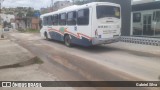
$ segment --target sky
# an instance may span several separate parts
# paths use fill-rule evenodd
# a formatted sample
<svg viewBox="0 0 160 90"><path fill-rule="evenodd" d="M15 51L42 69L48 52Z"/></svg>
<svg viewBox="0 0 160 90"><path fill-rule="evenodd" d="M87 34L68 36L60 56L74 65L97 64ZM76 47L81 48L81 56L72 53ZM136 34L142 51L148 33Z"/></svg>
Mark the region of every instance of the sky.
<svg viewBox="0 0 160 90"><path fill-rule="evenodd" d="M46 7L51 5L51 0L4 0L3 4L2 2L2 7L32 7L36 9L38 9ZM53 0L54 2L57 1L65 1L63 0ZM139 0L133 0L136 1L141 1ZM71 1L73 0L68 0Z"/></svg>
<svg viewBox="0 0 160 90"><path fill-rule="evenodd" d="M32 7L36 9L38 9L46 7L51 5L51 0L4 0L3 4L2 2L2 7ZM65 1L63 0L53 0L54 2L57 1ZM70 1L72 0L68 0L66 1Z"/></svg>

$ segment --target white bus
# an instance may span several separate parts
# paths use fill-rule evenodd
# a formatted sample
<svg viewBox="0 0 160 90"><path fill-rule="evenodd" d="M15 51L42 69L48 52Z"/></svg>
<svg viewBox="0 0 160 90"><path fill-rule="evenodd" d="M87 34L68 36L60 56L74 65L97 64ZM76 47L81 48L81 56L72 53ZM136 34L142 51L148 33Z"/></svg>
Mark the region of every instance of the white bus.
<svg viewBox="0 0 160 90"><path fill-rule="evenodd" d="M119 38L121 34L121 8L119 4L117 4L106 2L94 2L92 3L91 3L83 5L74 5L60 10L42 15L41 16L42 23L41 36L47 39L52 39L61 41L65 42L66 47L67 46L71 46L73 44L75 44L85 46L89 46L103 44L107 44L119 41Z"/></svg>

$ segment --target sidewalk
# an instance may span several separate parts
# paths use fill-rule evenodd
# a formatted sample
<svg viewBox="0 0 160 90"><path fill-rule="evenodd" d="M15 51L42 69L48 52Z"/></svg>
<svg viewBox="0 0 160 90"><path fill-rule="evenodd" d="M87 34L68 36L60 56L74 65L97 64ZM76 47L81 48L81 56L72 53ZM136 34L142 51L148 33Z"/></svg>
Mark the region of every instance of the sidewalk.
<svg viewBox="0 0 160 90"><path fill-rule="evenodd" d="M133 51L141 53L144 53L153 55L160 56L160 46L155 46L147 45L137 44L131 43L121 42L117 42L119 43L115 43L107 45L107 46L120 49L123 50L129 51Z"/></svg>
<svg viewBox="0 0 160 90"><path fill-rule="evenodd" d="M58 81L59 79L55 76L54 75L47 72L40 68L42 67L41 64L37 63L32 63L31 65L27 65L28 63L27 61L29 61L36 57L26 49L11 41L6 39L7 40L0 40L0 81ZM54 90L74 90L73 88L67 87L69 88L58 87L56 88L1 88L0 90ZM20 65L16 63L19 63L23 65L26 64L26 65L27 66L17 66Z"/></svg>
<svg viewBox="0 0 160 90"><path fill-rule="evenodd" d="M17 44L13 42L9 41L11 40L4 39L6 40L0 40L0 66L10 65L25 61L32 59L34 57L36 57L34 55L28 52L28 51Z"/></svg>

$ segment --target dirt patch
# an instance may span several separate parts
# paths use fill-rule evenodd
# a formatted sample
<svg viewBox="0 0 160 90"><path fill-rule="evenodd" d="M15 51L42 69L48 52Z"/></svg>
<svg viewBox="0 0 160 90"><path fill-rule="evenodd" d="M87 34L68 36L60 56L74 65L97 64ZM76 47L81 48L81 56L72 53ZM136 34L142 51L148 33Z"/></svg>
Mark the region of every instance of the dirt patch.
<svg viewBox="0 0 160 90"><path fill-rule="evenodd" d="M0 66L0 69L15 68L16 68L28 66L35 64L42 64L43 62L40 58L36 57L35 57L31 59L26 61L15 64L10 65Z"/></svg>

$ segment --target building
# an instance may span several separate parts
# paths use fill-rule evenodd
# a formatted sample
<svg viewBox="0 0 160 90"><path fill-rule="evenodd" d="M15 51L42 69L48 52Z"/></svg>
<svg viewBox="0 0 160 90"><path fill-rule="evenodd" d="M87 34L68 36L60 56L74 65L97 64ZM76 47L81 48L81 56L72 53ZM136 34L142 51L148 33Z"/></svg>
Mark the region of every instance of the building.
<svg viewBox="0 0 160 90"><path fill-rule="evenodd" d="M23 7L11 8L7 8L3 7L1 11L1 13L6 14L11 14L16 16L18 13L23 13L25 17L25 15L26 15L28 11L34 11L34 8L27 7Z"/></svg>
<svg viewBox="0 0 160 90"><path fill-rule="evenodd" d="M131 35L136 36L154 37L160 37L160 1L151 0L147 0L145 3L144 1L133 3L132 6L132 17L131 15L132 20Z"/></svg>
<svg viewBox="0 0 160 90"><path fill-rule="evenodd" d="M43 14L51 12L56 11L63 8L73 5L72 2L68 1L56 1L53 5L53 2L50 7L45 8L41 8L40 10L41 14Z"/></svg>
<svg viewBox="0 0 160 90"><path fill-rule="evenodd" d="M37 30L40 29L39 22L40 24L40 19L38 18L32 18L31 27L31 29Z"/></svg>
<svg viewBox="0 0 160 90"><path fill-rule="evenodd" d="M54 10L52 11L58 11L56 10L61 9L72 5L73 4L69 1L56 1L54 4L52 9Z"/></svg>
<svg viewBox="0 0 160 90"><path fill-rule="evenodd" d="M46 8L42 8L40 9L40 13L43 14L51 12L53 12L53 11L52 7L48 7Z"/></svg>
<svg viewBox="0 0 160 90"><path fill-rule="evenodd" d="M138 0L136 1L132 0L132 5L141 4L153 2L156 1L160 1L158 0Z"/></svg>
<svg viewBox="0 0 160 90"><path fill-rule="evenodd" d="M34 29L39 29L39 20L38 18L40 15L39 11L35 11L34 8L28 7L19 7L15 8L4 8L2 9L2 13L12 13L13 15L14 17L15 15L15 20L14 20L15 22L15 28L18 30ZM13 20L13 19L11 20L12 22Z"/></svg>
<svg viewBox="0 0 160 90"><path fill-rule="evenodd" d="M14 15L6 14L0 14L0 16L1 22L6 21L9 23L10 22L14 22L15 18L15 16Z"/></svg>

